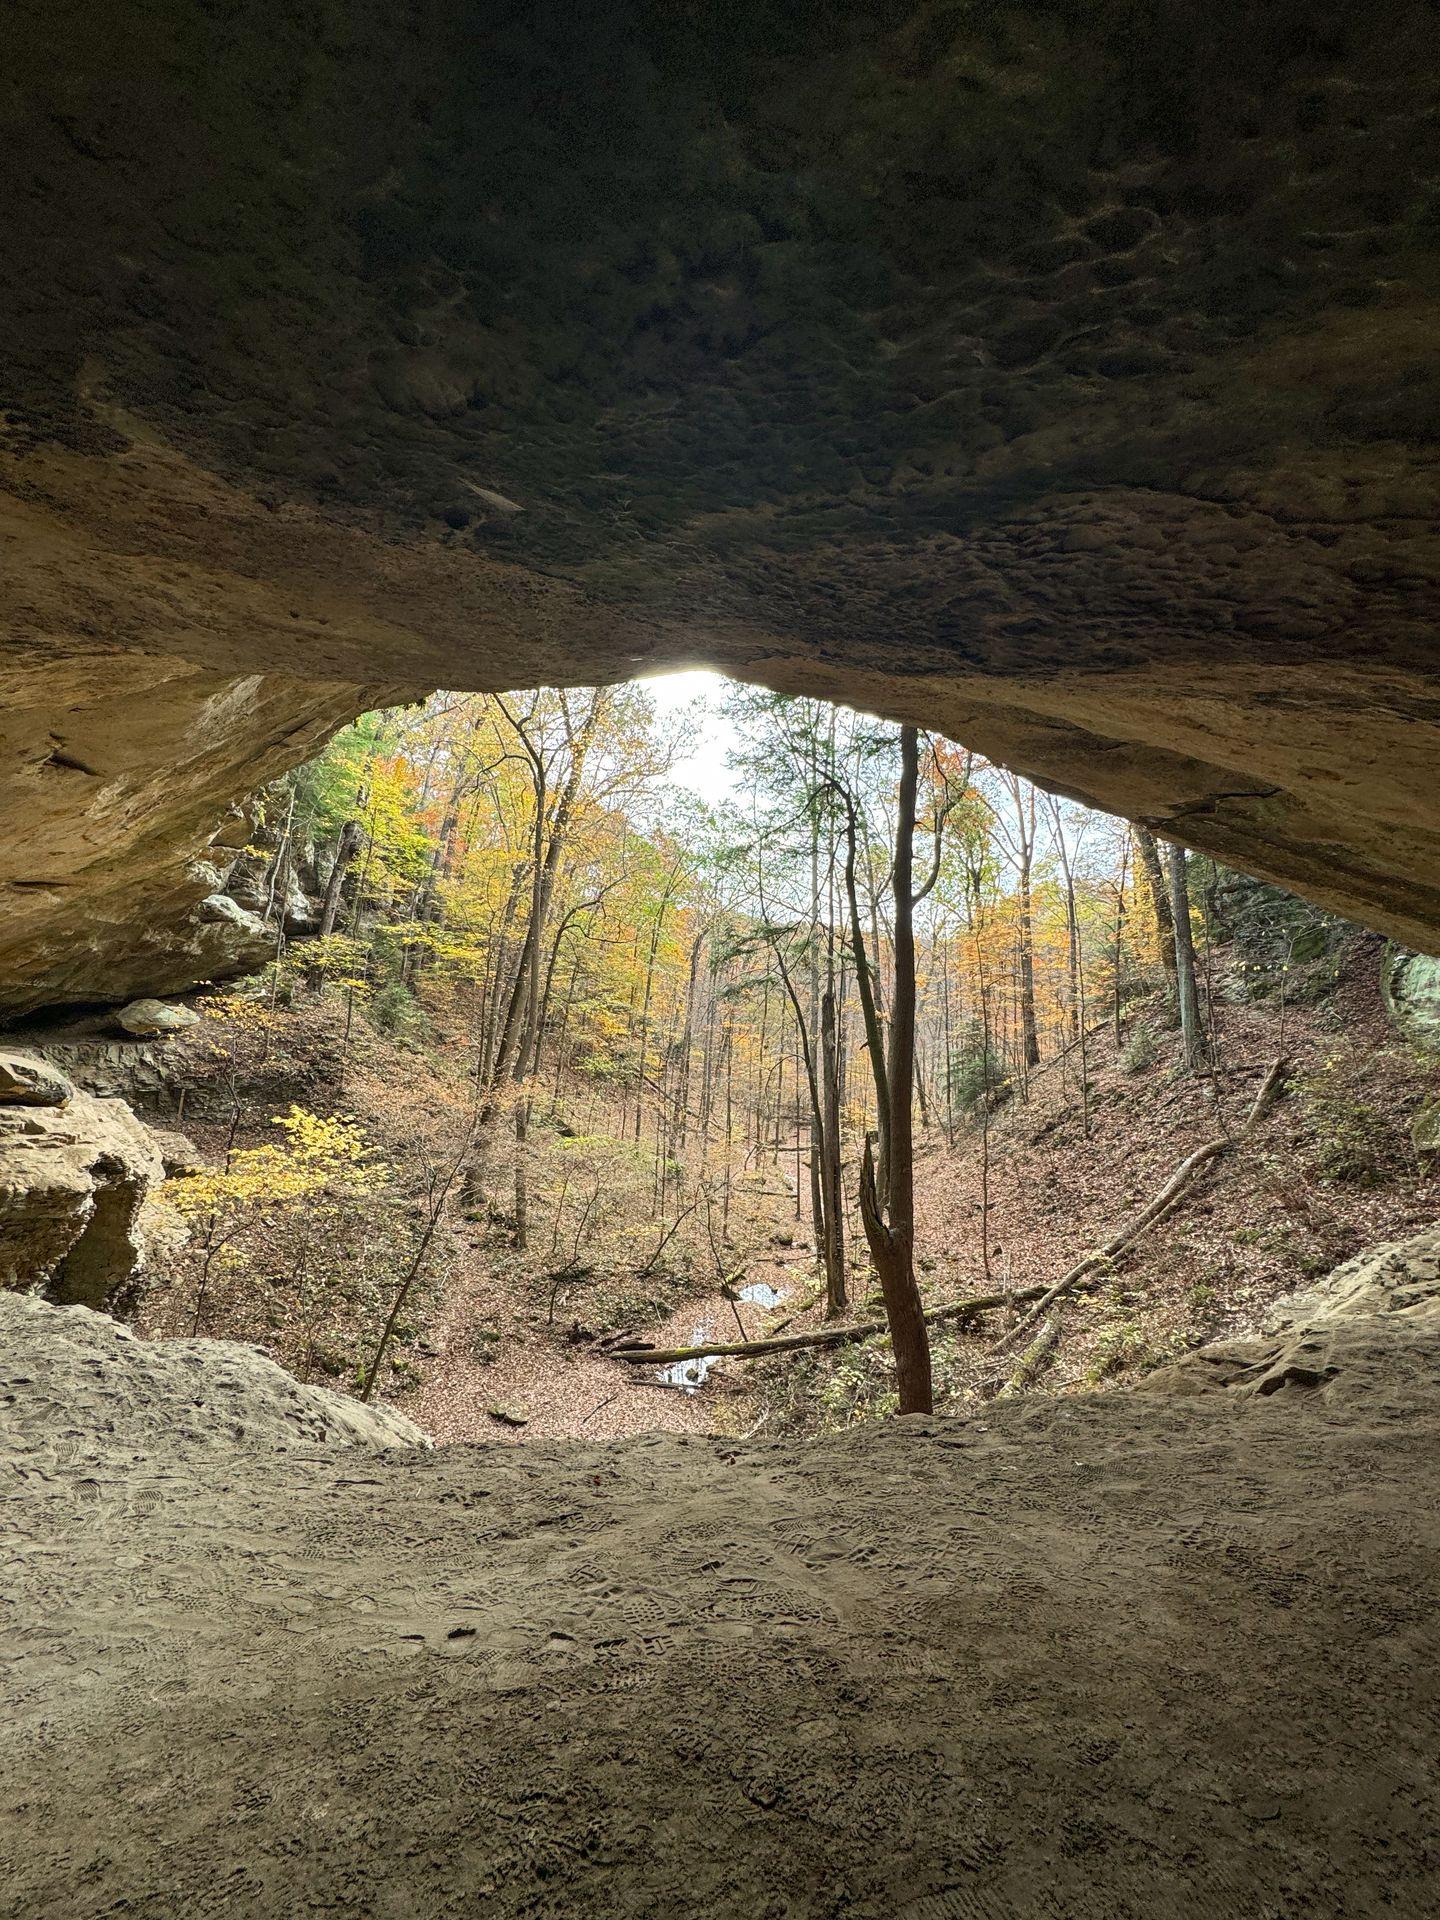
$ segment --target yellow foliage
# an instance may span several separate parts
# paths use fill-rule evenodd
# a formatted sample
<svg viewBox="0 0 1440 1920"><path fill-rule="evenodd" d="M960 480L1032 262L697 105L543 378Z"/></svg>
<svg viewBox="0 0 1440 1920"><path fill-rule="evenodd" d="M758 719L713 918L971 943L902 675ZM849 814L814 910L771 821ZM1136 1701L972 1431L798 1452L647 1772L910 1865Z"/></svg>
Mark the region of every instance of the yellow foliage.
<svg viewBox="0 0 1440 1920"><path fill-rule="evenodd" d="M353 1198L380 1188L390 1170L373 1156L373 1147L358 1122L341 1115L320 1116L293 1103L289 1113L271 1121L287 1135L286 1144L239 1150L231 1155L228 1168L201 1172L177 1181L166 1193L180 1212L191 1215L238 1211L312 1200L325 1196Z"/></svg>

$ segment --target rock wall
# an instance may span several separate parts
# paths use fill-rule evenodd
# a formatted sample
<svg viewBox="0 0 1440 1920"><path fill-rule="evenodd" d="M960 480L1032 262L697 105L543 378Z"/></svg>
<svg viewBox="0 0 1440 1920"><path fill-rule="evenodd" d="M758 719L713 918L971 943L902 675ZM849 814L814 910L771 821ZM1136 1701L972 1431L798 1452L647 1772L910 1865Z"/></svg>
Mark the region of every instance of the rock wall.
<svg viewBox="0 0 1440 1920"><path fill-rule="evenodd" d="M1427 950L1440 945L1440 541L1437 211L1440 21L1425 2L1061 0L1022 9L747 0L716 10L606 0L578 12L460 0L208 10L86 0L65 12L23 0L3 115L13 153L0 345L9 372L0 517L6 695L0 1009L104 993L107 968L128 968L124 992L179 983L136 923L183 918L185 866L229 801L383 692L612 677L702 659L783 688L830 694L939 727L1063 790L1138 818Z"/></svg>
<svg viewBox="0 0 1440 1920"><path fill-rule="evenodd" d="M396 690L267 675L203 672L174 659L116 655L99 648L38 663L0 645L0 823L0 1014L51 1004L124 1001L145 993L168 993L204 980L255 969L266 949L244 925L205 906L249 832L248 818L230 804L309 755L359 708L393 698Z"/></svg>
<svg viewBox="0 0 1440 1920"><path fill-rule="evenodd" d="M1382 991L1387 1010L1398 1032L1415 1047L1432 1054L1440 1055L1440 961L1425 955L1393 949L1387 953L1381 975Z"/></svg>
<svg viewBox="0 0 1440 1920"><path fill-rule="evenodd" d="M122 1100L85 1094L38 1058L8 1051L0 1056L0 1289L41 1287L53 1302L122 1311L142 1272L146 1249L140 1216L148 1194L164 1179L162 1152L156 1140Z"/></svg>
<svg viewBox="0 0 1440 1920"><path fill-rule="evenodd" d="M1315 1395L1320 1402L1381 1404L1432 1388L1440 1333L1440 1226L1432 1226L1406 1240L1374 1246L1338 1268L1311 1288L1274 1302L1255 1335L1209 1345L1146 1377L1138 1390L1189 1395L1223 1390L1238 1399L1266 1398L1278 1393Z"/></svg>

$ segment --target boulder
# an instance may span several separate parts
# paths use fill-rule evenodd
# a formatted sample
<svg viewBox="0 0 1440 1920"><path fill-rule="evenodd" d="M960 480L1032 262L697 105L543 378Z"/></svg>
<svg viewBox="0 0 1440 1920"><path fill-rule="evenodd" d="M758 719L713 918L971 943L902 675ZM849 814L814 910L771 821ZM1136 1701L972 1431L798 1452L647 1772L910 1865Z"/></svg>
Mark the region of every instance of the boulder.
<svg viewBox="0 0 1440 1920"><path fill-rule="evenodd" d="M247 1453L287 1452L323 1447L426 1448L429 1438L405 1416L325 1389L302 1385L254 1346L204 1339L147 1341L105 1316L77 1307L62 1311L37 1299L0 1294L0 1392L11 1399L11 1442L21 1451L79 1453L89 1461L125 1466L182 1455L213 1455L228 1463Z"/></svg>
<svg viewBox="0 0 1440 1920"><path fill-rule="evenodd" d="M1425 1052L1440 1056L1440 959L1393 946L1387 951L1381 978L1383 1000L1392 1022L1403 1038Z"/></svg>
<svg viewBox="0 0 1440 1920"><path fill-rule="evenodd" d="M317 929L319 918L319 909L314 901L309 897L296 876L292 872L286 889L283 905L284 926L288 935L301 936L312 933Z"/></svg>
<svg viewBox="0 0 1440 1920"><path fill-rule="evenodd" d="M202 919L213 924L230 926L247 938L268 946L270 938L262 920L225 892L217 891L203 898L197 910Z"/></svg>
<svg viewBox="0 0 1440 1920"><path fill-rule="evenodd" d="M119 1010L115 1016L117 1023L128 1033L137 1037L148 1037L172 1034L197 1025L200 1017L191 1009L147 998L130 1002Z"/></svg>
<svg viewBox="0 0 1440 1920"><path fill-rule="evenodd" d="M0 1106L0 1287L41 1290L53 1301L113 1310L130 1304L143 1266L145 1249L140 1213L148 1193L165 1178L161 1152L147 1129L122 1100L98 1098L75 1090L64 1106Z"/></svg>
<svg viewBox="0 0 1440 1920"><path fill-rule="evenodd" d="M75 1089L67 1078L36 1054L4 1049L0 1054L0 1106L9 1105L49 1107L63 1106L73 1097Z"/></svg>
<svg viewBox="0 0 1440 1920"><path fill-rule="evenodd" d="M268 892L265 882L264 870L255 862L242 858L235 866L224 883L223 891L225 895L258 920L268 905Z"/></svg>
<svg viewBox="0 0 1440 1920"><path fill-rule="evenodd" d="M164 1172L167 1178L198 1173L206 1170L209 1164L202 1152L186 1134L175 1130L148 1128L151 1138L161 1156Z"/></svg>
<svg viewBox="0 0 1440 1920"><path fill-rule="evenodd" d="M531 1416L528 1408L518 1403L497 1403L488 1404L485 1410L488 1417L500 1424L520 1429L528 1424Z"/></svg>
<svg viewBox="0 0 1440 1920"><path fill-rule="evenodd" d="M1235 1399L1267 1398L1276 1393L1312 1396L1321 1404L1363 1399L1377 1406L1402 1399L1408 1387L1433 1383L1436 1340L1440 1333L1440 1225L1432 1225L1407 1240L1371 1247L1311 1287L1273 1302L1255 1335L1212 1344L1148 1375L1135 1390L1188 1396L1223 1391Z"/></svg>

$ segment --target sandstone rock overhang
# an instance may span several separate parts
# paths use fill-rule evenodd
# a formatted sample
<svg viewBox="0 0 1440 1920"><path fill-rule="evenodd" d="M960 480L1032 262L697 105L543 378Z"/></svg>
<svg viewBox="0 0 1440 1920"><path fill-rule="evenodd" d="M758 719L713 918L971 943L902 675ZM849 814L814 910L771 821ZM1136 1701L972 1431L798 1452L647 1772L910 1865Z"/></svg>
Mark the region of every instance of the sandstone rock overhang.
<svg viewBox="0 0 1440 1920"><path fill-rule="evenodd" d="M11 161L0 338L7 374L0 532L4 593L0 1006L89 997L138 919L159 926L193 891L181 870L229 799L303 754L348 711L429 687L584 682L693 661L923 720L1049 783L1285 883L1417 946L1440 947L1440 462L1440 20L1424 0L1356 8L1329 0L1062 0L1006 7L830 1L514 7L459 0L231 9L84 0L15 8L4 110ZM131 965L125 991L177 985Z"/></svg>

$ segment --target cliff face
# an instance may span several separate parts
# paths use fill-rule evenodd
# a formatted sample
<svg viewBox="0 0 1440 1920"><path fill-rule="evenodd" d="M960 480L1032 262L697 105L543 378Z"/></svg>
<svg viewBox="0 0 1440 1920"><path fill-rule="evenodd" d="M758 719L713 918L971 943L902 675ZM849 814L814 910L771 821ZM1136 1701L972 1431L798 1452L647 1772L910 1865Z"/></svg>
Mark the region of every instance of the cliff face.
<svg viewBox="0 0 1440 1920"><path fill-rule="evenodd" d="M189 859L225 806L365 703L430 687L588 681L694 660L924 721L1085 799L1143 819L1420 946L1440 946L1440 714L1437 301L1440 25L1422 0L1376 5L1108 0L986 10L848 3L505 9L470 0L206 10L85 1L64 14L34 5L1 109L15 168L0 344L9 373L0 541L6 623L0 1007L107 995L105 968L135 958L120 993L153 984L125 923L174 921Z"/></svg>

